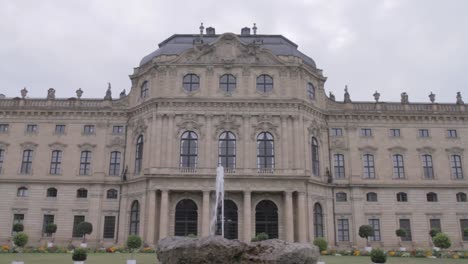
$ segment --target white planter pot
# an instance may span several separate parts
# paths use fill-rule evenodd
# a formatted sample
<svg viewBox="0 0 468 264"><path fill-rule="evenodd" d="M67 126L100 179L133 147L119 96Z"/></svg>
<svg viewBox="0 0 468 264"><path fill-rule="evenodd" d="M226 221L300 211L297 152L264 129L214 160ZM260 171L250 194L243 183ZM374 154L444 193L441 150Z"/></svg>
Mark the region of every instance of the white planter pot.
<svg viewBox="0 0 468 264"><path fill-rule="evenodd" d="M11 264L24 264L24 262L22 261L12 261Z"/></svg>
<svg viewBox="0 0 468 264"><path fill-rule="evenodd" d="M85 264L85 262L83 261L74 261L74 264Z"/></svg>
<svg viewBox="0 0 468 264"><path fill-rule="evenodd" d="M323 261L318 261L317 264L325 264L325 262Z"/></svg>
<svg viewBox="0 0 468 264"><path fill-rule="evenodd" d="M365 247L365 251L370 252L372 251L372 247Z"/></svg>
<svg viewBox="0 0 468 264"><path fill-rule="evenodd" d="M137 263L136 260L127 260L127 264L136 264Z"/></svg>
<svg viewBox="0 0 468 264"><path fill-rule="evenodd" d="M54 246L54 243L52 242L48 242L47 245L48 248L50 248Z"/></svg>
<svg viewBox="0 0 468 264"><path fill-rule="evenodd" d="M406 251L406 248L404 247L400 247L399 251Z"/></svg>
<svg viewBox="0 0 468 264"><path fill-rule="evenodd" d="M440 248L438 247L433 247L433 250L436 251L440 251Z"/></svg>
<svg viewBox="0 0 468 264"><path fill-rule="evenodd" d="M80 246L82 248L87 248L87 243L81 243Z"/></svg>

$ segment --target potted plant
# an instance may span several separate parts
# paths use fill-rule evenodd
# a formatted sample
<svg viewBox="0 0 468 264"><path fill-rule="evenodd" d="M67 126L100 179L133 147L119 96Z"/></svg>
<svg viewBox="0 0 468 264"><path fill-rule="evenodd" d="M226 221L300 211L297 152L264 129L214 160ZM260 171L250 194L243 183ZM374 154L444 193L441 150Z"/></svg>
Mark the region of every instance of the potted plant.
<svg viewBox="0 0 468 264"><path fill-rule="evenodd" d="M127 264L136 264L136 261L134 257L134 251L142 246L142 241L140 237L136 235L131 235L127 238L127 242L126 243L127 247L131 253L131 259L127 260Z"/></svg>
<svg viewBox="0 0 468 264"><path fill-rule="evenodd" d="M77 229L78 232L83 235L83 239L81 245L79 245L83 248L85 248L87 247L86 238L87 233L88 235L92 233L93 229L93 227L91 223L87 222L82 222L78 224Z"/></svg>
<svg viewBox="0 0 468 264"><path fill-rule="evenodd" d="M370 253L372 263L386 263L387 257L384 251L378 248L374 249L372 249Z"/></svg>
<svg viewBox="0 0 468 264"><path fill-rule="evenodd" d="M433 239L433 242L436 247L443 249L447 249L451 247L451 242L449 236L444 233L439 232ZM443 258L443 254L441 254L441 258Z"/></svg>
<svg viewBox="0 0 468 264"><path fill-rule="evenodd" d="M46 225L45 230L45 232L49 238L50 236L52 240L47 242L47 246L48 248L53 247L53 240L54 242L53 234L56 233L57 229L57 225L53 223L50 223Z"/></svg>
<svg viewBox="0 0 468 264"><path fill-rule="evenodd" d="M406 235L407 234L405 229L401 229L401 228L395 231L397 238L398 236L400 241L400 245L401 245L402 239L402 237L405 237ZM406 248L401 246L401 248L400 246L400 251L406 251Z"/></svg>
<svg viewBox="0 0 468 264"><path fill-rule="evenodd" d="M359 236L366 239L366 245L365 249L368 253L369 252L372 250L372 247L369 246L369 241L368 239L369 237L374 235L374 230L372 226L368 225L361 225L359 229Z"/></svg>
<svg viewBox="0 0 468 264"><path fill-rule="evenodd" d="M322 253L322 252L327 250L328 246L328 242L322 237L317 237L313 242L313 244L319 248L319 252ZM317 264L325 264L325 262L320 259L320 257L319 258ZM320 256L322 255L318 255Z"/></svg>
<svg viewBox="0 0 468 264"><path fill-rule="evenodd" d="M21 232L19 232L13 237L13 241L16 246L20 248L19 250L18 259L21 259L24 246L26 245L28 241L28 237L25 233ZM15 260L17 261L13 261L12 264L24 264L24 262L20 260Z"/></svg>
<svg viewBox="0 0 468 264"><path fill-rule="evenodd" d="M74 264L84 264L87 258L87 253L86 249L82 248L78 248L74 250L72 255L72 259L74 262Z"/></svg>

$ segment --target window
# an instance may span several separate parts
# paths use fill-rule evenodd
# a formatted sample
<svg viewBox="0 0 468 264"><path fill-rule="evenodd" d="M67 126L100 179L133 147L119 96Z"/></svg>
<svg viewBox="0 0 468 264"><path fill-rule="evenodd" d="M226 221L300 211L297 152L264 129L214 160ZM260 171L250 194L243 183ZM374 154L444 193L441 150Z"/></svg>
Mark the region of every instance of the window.
<svg viewBox="0 0 468 264"><path fill-rule="evenodd" d="M391 129L389 130L390 132L390 136L393 137L400 137L401 135L400 129Z"/></svg>
<svg viewBox="0 0 468 264"><path fill-rule="evenodd" d="M431 229L436 229L440 231L442 231L441 227L441 223L440 219L430 219L430 229L433 230Z"/></svg>
<svg viewBox="0 0 468 264"><path fill-rule="evenodd" d="M52 188L48 188L47 191L47 192L46 196L49 197L55 197L53 198L57 197L57 194L58 192L56 188L50 187Z"/></svg>
<svg viewBox="0 0 468 264"><path fill-rule="evenodd" d="M74 238L78 238L82 237L82 235L77 229L78 224L85 221L85 216L83 215L75 215L74 217L73 226L72 237Z"/></svg>
<svg viewBox="0 0 468 264"><path fill-rule="evenodd" d="M457 202L467 202L467 195L465 193L461 192L457 193L456 196Z"/></svg>
<svg viewBox="0 0 468 264"><path fill-rule="evenodd" d="M115 134L123 134L124 132L124 126L120 125L117 125L113 126L113 128L112 133Z"/></svg>
<svg viewBox="0 0 468 264"><path fill-rule="evenodd" d="M257 168L260 169L274 169L275 164L274 141L272 134L271 134L267 132L261 132L257 137Z"/></svg>
<svg viewBox="0 0 468 264"><path fill-rule="evenodd" d="M457 135L457 130L453 129L449 129L448 131L447 129L447 137L450 138L455 138L459 137Z"/></svg>
<svg viewBox="0 0 468 264"><path fill-rule="evenodd" d="M464 241L468 241L468 232L464 231L467 229L468 229L468 219L460 219L460 226L462 234L462 240Z"/></svg>
<svg viewBox="0 0 468 264"><path fill-rule="evenodd" d="M318 176L320 175L320 169L319 152L319 148L317 139L314 137L312 137L312 169L313 175Z"/></svg>
<svg viewBox="0 0 468 264"><path fill-rule="evenodd" d="M83 132L85 134L94 134L95 132L95 126L93 125L84 125Z"/></svg>
<svg viewBox="0 0 468 264"><path fill-rule="evenodd" d="M463 179L463 173L461 161L461 156L459 155L451 155L451 161L452 173L452 177L456 179Z"/></svg>
<svg viewBox="0 0 468 264"><path fill-rule="evenodd" d="M13 226L16 224L23 224L24 222L24 214L14 214L13 221L12 231L12 235L14 235L17 233L13 231Z"/></svg>
<svg viewBox="0 0 468 264"><path fill-rule="evenodd" d="M62 151L58 150L53 150L55 151L52 151L51 161L50 168L50 174L55 175L61 174L61 169L62 155Z"/></svg>
<svg viewBox="0 0 468 264"><path fill-rule="evenodd" d="M224 237L228 239L238 239L238 209L236 204L231 200L224 200ZM216 226L215 235L221 235L222 228L221 203L219 203L217 213L217 219Z"/></svg>
<svg viewBox="0 0 468 264"><path fill-rule="evenodd" d="M25 187L21 187L17 189L17 197L27 197L28 195L28 189Z"/></svg>
<svg viewBox="0 0 468 264"><path fill-rule="evenodd" d="M231 168L231 169L236 167L236 139L235 135L231 132L224 132L220 135L219 140L219 145L218 164L224 167L225 168Z"/></svg>
<svg viewBox="0 0 468 264"><path fill-rule="evenodd" d="M180 149L181 147L180 154L180 167L183 168L196 168L197 164L198 150L198 137L196 133L192 131L187 131L182 134L181 138Z"/></svg>
<svg viewBox="0 0 468 264"><path fill-rule="evenodd" d="M50 215L46 214L48 215L44 215L43 220L43 227L42 229L43 237L47 236L48 237L52 236L52 234L50 234L46 233L46 229L47 225L55 223L54 222L54 215Z"/></svg>
<svg viewBox="0 0 468 264"><path fill-rule="evenodd" d="M60 135L65 134L65 127L67 126L63 125L56 125L55 128L55 134L56 134Z"/></svg>
<svg viewBox="0 0 468 264"><path fill-rule="evenodd" d="M429 136L429 130L427 129L419 129L419 137L424 138L430 137Z"/></svg>
<svg viewBox="0 0 468 264"><path fill-rule="evenodd" d="M380 223L380 220L378 219L369 219L368 221L370 226L373 228L374 232L373 236L370 236L369 239L371 241L381 241Z"/></svg>
<svg viewBox="0 0 468 264"><path fill-rule="evenodd" d="M88 193L87 189L81 188L77 190L77 198L87 198Z"/></svg>
<svg viewBox="0 0 468 264"><path fill-rule="evenodd" d="M400 229L404 229L406 231L406 235L403 237L401 237L401 240L404 241L412 241L411 227L410 220L410 219L399 219Z"/></svg>
<svg viewBox="0 0 468 264"><path fill-rule="evenodd" d="M338 241L349 241L349 224L348 219L338 219Z"/></svg>
<svg viewBox="0 0 468 264"><path fill-rule="evenodd" d="M26 132L29 133L36 133L38 129L37 125L35 124L28 124L26 128Z"/></svg>
<svg viewBox="0 0 468 264"><path fill-rule="evenodd" d="M430 202L437 202L438 200L437 194L432 192L428 193L427 194L427 201Z"/></svg>
<svg viewBox="0 0 468 264"><path fill-rule="evenodd" d="M273 80L271 76L263 74L257 77L256 87L257 91L265 93L273 90Z"/></svg>
<svg viewBox="0 0 468 264"><path fill-rule="evenodd" d="M396 196L397 196L397 201L400 202L408 202L408 198L406 193L402 192L398 192Z"/></svg>
<svg viewBox="0 0 468 264"><path fill-rule="evenodd" d="M140 213L139 206L139 202L135 200L132 204L131 207L130 220L130 224L129 235L138 235L139 233Z"/></svg>
<svg viewBox="0 0 468 264"><path fill-rule="evenodd" d="M314 100L315 98L315 88L312 83L308 82L310 83L307 83L307 92L309 99Z"/></svg>
<svg viewBox="0 0 468 264"><path fill-rule="evenodd" d="M359 134L363 137L372 137L372 130L369 128L361 128L361 133Z"/></svg>
<svg viewBox="0 0 468 264"><path fill-rule="evenodd" d="M257 204L255 210L255 231L256 235L260 233L266 233L270 239L278 238L278 209L275 203L269 200L263 200Z"/></svg>
<svg viewBox="0 0 468 264"><path fill-rule="evenodd" d="M144 143L143 140L143 135L140 135L137 140L136 146L135 163L135 174L140 174L142 168L143 152Z"/></svg>
<svg viewBox="0 0 468 264"><path fill-rule="evenodd" d="M109 175L112 176L119 176L120 174L120 168L121 156L121 152L117 151L113 151L110 156Z"/></svg>
<svg viewBox="0 0 468 264"><path fill-rule="evenodd" d="M80 165L80 169L79 174L82 175L90 175L91 163L91 151L83 151L81 152Z"/></svg>
<svg viewBox="0 0 468 264"><path fill-rule="evenodd" d="M421 156L422 158L422 162L424 178L427 179L434 179L434 174L433 167L432 156L427 154Z"/></svg>
<svg viewBox="0 0 468 264"><path fill-rule="evenodd" d="M190 92L198 90L200 85L200 81L198 76L194 74L188 74L183 77L183 89L188 92Z"/></svg>
<svg viewBox="0 0 468 264"><path fill-rule="evenodd" d="M33 150L31 150L27 149L29 150L24 150L23 153L21 168L21 174L31 174L32 172L32 164Z"/></svg>
<svg viewBox="0 0 468 264"><path fill-rule="evenodd" d="M236 77L230 74L226 74L221 76L219 86L220 84L220 89L225 92L232 92L235 90L236 86Z"/></svg>
<svg viewBox="0 0 468 264"><path fill-rule="evenodd" d="M148 81L144 81L142 85L141 86L140 96L141 98L145 98L148 97L149 93L148 85Z"/></svg>
<svg viewBox="0 0 468 264"><path fill-rule="evenodd" d="M7 133L9 129L9 124L0 124L0 133Z"/></svg>
<svg viewBox="0 0 468 264"><path fill-rule="evenodd" d="M340 179L344 179L345 177L345 172L344 155L342 154L335 154L334 157L334 170L335 178Z"/></svg>
<svg viewBox="0 0 468 264"><path fill-rule="evenodd" d="M106 239L113 239L115 234L115 229L116 217L114 216L104 216L104 223L103 238Z"/></svg>
<svg viewBox="0 0 468 264"><path fill-rule="evenodd" d="M366 198L368 202L376 202L378 201L378 197L376 193L374 192L370 192L366 194Z"/></svg>
<svg viewBox="0 0 468 264"><path fill-rule="evenodd" d="M3 171L3 166L5 151L2 149L0 149L0 175Z"/></svg>
<svg viewBox="0 0 468 264"><path fill-rule="evenodd" d="M118 191L115 189L108 189L106 195L107 199L117 199L118 197Z"/></svg>
<svg viewBox="0 0 468 264"><path fill-rule="evenodd" d="M363 157L363 164L364 174L364 178L369 179L375 179L375 173L374 160L374 156L371 154L364 154Z"/></svg>
<svg viewBox="0 0 468 264"><path fill-rule="evenodd" d="M401 179L405 178L404 165L403 160L403 156L399 154L396 154L392 156L393 158L393 174L394 178L398 178Z"/></svg>
<svg viewBox="0 0 468 264"><path fill-rule="evenodd" d="M337 193L336 194L336 201L339 202L347 202L347 194L343 192L339 192Z"/></svg>
<svg viewBox="0 0 468 264"><path fill-rule="evenodd" d="M317 202L314 206L314 230L315 238L322 237L324 237L323 215L323 211L321 205L318 203Z"/></svg>
<svg viewBox="0 0 468 264"><path fill-rule="evenodd" d="M342 128L331 128L331 136L337 137L341 137L343 135L342 130Z"/></svg>

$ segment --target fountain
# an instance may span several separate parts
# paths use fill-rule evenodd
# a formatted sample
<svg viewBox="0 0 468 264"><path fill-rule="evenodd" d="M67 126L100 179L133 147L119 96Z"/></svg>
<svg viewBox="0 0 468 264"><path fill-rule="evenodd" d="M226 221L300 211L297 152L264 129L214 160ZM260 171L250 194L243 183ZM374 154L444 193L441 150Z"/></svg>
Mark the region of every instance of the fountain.
<svg viewBox="0 0 468 264"><path fill-rule="evenodd" d="M216 235L216 230L218 223L218 211L221 206L221 215L220 219L221 223L221 236L224 237L224 170L223 166L218 166L217 168L216 183L216 189L215 202L213 206L211 222L210 223L210 235Z"/></svg>

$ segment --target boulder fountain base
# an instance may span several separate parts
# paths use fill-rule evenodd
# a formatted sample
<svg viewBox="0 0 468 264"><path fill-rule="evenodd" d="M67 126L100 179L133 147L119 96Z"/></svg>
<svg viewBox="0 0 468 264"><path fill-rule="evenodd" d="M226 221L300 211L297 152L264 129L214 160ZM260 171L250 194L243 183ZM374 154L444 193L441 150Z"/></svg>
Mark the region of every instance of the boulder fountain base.
<svg viewBox="0 0 468 264"><path fill-rule="evenodd" d="M217 236L210 236L201 238L171 237L165 238L160 241L156 251L158 260L162 264L316 264L319 257L319 251L317 247L306 243L291 243L276 239L267 240L248 244L237 240L230 240Z"/></svg>

